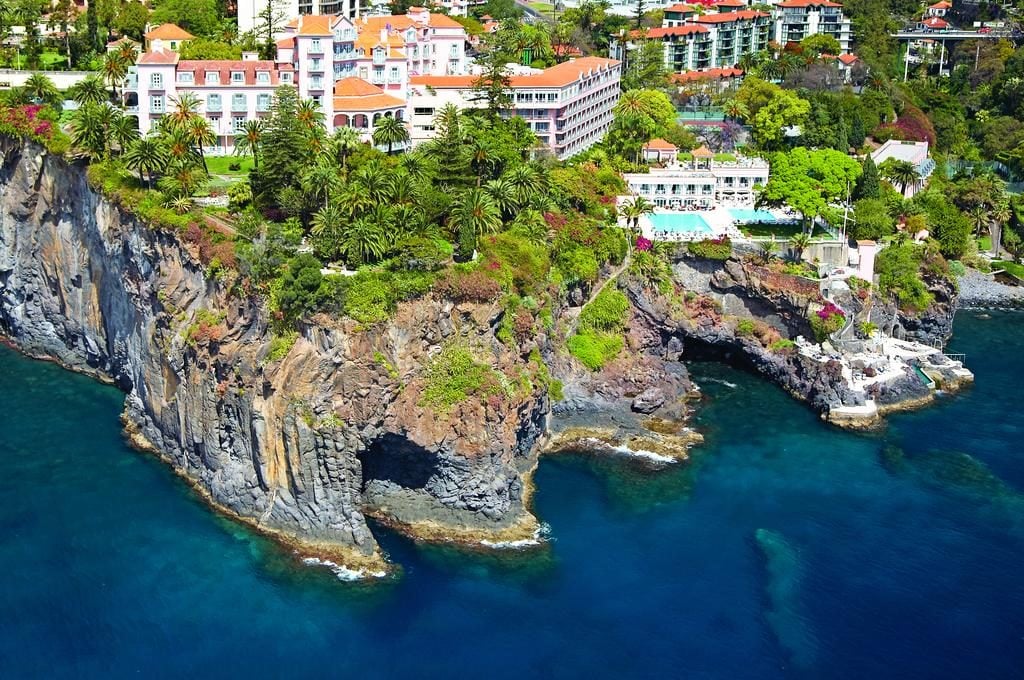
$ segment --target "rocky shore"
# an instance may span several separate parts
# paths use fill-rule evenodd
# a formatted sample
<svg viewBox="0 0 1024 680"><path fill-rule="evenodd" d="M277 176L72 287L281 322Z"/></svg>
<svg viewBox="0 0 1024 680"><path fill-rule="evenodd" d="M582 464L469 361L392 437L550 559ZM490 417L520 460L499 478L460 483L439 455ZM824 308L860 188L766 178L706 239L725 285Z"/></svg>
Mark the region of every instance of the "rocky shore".
<svg viewBox="0 0 1024 680"><path fill-rule="evenodd" d="M1005 284L998 281L991 275L983 273L970 268L965 274L958 279L959 287L959 304L960 308L1019 307L1024 306L1024 286L1014 286Z"/></svg>

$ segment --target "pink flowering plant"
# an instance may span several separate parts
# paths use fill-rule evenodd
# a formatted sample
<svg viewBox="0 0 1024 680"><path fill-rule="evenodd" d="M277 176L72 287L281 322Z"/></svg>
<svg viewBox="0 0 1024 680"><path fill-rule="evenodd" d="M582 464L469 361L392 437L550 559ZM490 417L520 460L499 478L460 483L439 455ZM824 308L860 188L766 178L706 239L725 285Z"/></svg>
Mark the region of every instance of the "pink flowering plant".
<svg viewBox="0 0 1024 680"><path fill-rule="evenodd" d="M31 104L9 107L0 107L0 134L22 138L29 138L41 143L47 144L52 141L56 130L57 115L51 108L37 104Z"/></svg>
<svg viewBox="0 0 1024 680"><path fill-rule="evenodd" d="M822 342L834 333L840 330L845 323L846 319L845 313L842 309L831 302L826 302L823 307L811 315L810 322L811 328L818 342Z"/></svg>
<svg viewBox="0 0 1024 680"><path fill-rule="evenodd" d="M652 248L653 244L651 240L647 239L642 236L638 236L636 240L635 246L637 251L643 252L650 251Z"/></svg>

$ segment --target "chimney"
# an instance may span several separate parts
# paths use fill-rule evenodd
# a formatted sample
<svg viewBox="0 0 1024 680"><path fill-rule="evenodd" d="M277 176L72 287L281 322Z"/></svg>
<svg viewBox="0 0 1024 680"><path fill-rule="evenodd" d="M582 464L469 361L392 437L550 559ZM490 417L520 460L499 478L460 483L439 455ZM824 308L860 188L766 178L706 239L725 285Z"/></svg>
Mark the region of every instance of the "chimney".
<svg viewBox="0 0 1024 680"><path fill-rule="evenodd" d="M257 52L242 52L242 61L259 61L259 56Z"/></svg>

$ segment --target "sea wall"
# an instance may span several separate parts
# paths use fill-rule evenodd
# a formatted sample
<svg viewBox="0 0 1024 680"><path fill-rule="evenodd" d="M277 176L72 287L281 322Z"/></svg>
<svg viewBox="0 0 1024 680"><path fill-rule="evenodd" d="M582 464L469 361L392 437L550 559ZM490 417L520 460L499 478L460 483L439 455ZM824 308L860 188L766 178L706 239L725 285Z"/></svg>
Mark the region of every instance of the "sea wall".
<svg viewBox="0 0 1024 680"><path fill-rule="evenodd" d="M214 506L296 546L300 552L340 560L352 568L381 569L385 563L365 519L370 513L412 534L470 540L521 538L533 534L538 524L528 510L530 480L548 401L541 387L484 402L468 401L445 414L420 405L426 366L446 344L462 343L498 371L514 375L526 361L493 339L501 309L458 305L429 297L400 307L392 321L370 329L325 318L305 325L284 359L267 360L272 334L264 301L229 292L230 283L208 278L195 254L174 235L152 230L89 188L84 167L5 140L0 151L0 333L24 352L112 382L126 392L124 422L136 445L158 452Z"/></svg>

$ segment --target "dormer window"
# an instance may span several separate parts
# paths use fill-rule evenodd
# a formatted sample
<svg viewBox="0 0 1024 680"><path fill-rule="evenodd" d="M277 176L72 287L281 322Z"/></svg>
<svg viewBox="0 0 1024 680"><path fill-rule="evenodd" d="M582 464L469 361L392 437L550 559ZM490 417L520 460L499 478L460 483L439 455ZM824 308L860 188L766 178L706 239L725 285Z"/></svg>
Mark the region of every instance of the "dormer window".
<svg viewBox="0 0 1024 680"><path fill-rule="evenodd" d="M234 84L239 84L244 83L244 73L239 71L231 71L231 82Z"/></svg>
<svg viewBox="0 0 1024 680"><path fill-rule="evenodd" d="M285 73L281 73L280 78L282 83L292 83L292 73L288 72L283 72Z"/></svg>
<svg viewBox="0 0 1024 680"><path fill-rule="evenodd" d="M213 71L207 71L205 77L205 83L208 85L219 85L220 83L219 72Z"/></svg>
<svg viewBox="0 0 1024 680"><path fill-rule="evenodd" d="M270 73L265 71L258 71L256 77L257 83L266 84L270 82Z"/></svg>
<svg viewBox="0 0 1024 680"><path fill-rule="evenodd" d="M187 71L189 72L179 72L177 78L179 83L188 84L192 84L194 81L194 76L193 72Z"/></svg>

